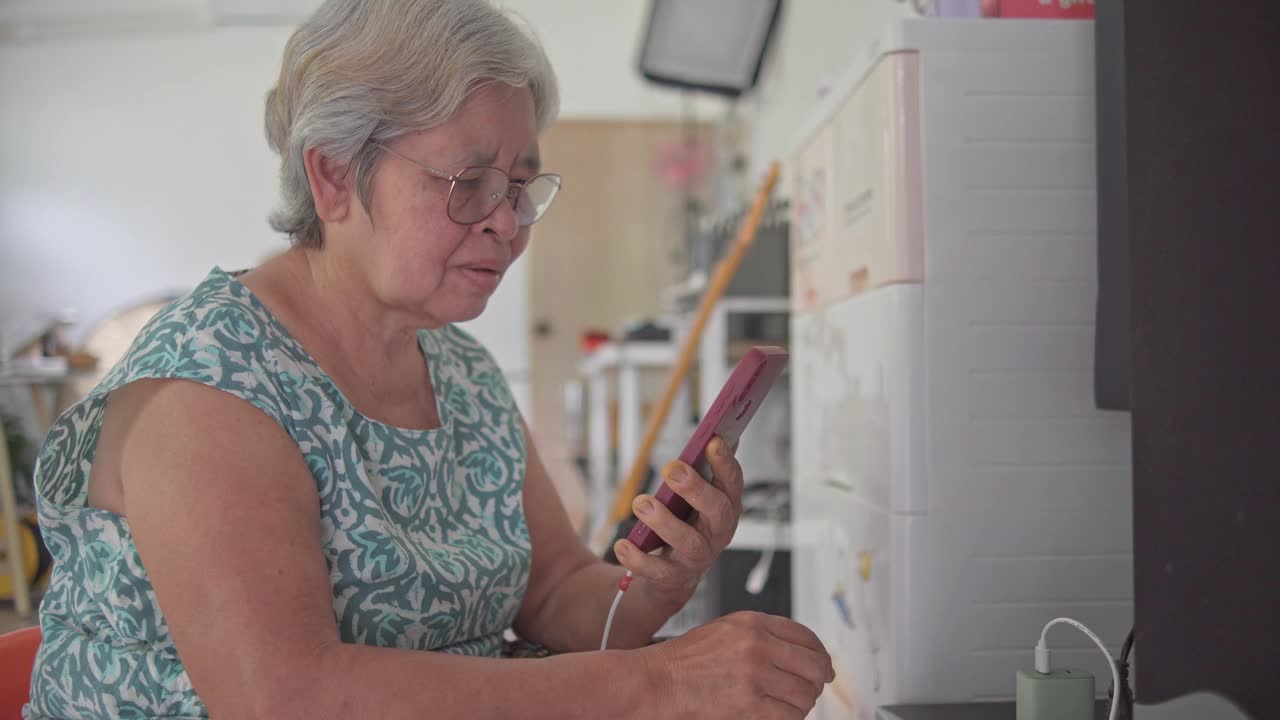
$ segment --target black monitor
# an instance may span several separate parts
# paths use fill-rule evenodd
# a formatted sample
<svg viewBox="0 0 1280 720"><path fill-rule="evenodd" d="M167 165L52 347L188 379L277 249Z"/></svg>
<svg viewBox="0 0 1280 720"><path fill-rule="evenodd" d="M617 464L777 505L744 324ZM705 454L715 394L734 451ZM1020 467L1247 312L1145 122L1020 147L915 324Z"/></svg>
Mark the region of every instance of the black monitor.
<svg viewBox="0 0 1280 720"><path fill-rule="evenodd" d="M1109 0L1097 3L1099 293L1096 380L1098 407L1128 410L1132 413L1135 625L1135 696L1138 704L1164 702L1199 690L1222 694L1253 718L1280 718L1280 4L1272 0Z"/></svg>
<svg viewBox="0 0 1280 720"><path fill-rule="evenodd" d="M779 20L783 0L651 0L649 17L638 61L641 74L650 81L679 88L705 91L735 97L751 89L758 81L769 41Z"/></svg>

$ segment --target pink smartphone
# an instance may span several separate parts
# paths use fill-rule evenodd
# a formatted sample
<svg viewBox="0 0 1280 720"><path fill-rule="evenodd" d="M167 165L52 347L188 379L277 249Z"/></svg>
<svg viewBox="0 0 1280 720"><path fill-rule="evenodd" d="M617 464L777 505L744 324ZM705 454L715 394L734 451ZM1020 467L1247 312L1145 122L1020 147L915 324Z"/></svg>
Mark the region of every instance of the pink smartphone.
<svg viewBox="0 0 1280 720"><path fill-rule="evenodd" d="M728 444L735 445L756 411L767 395L787 363L789 356L786 350L771 346L757 346L751 348L737 365L679 456L680 460L691 466L709 483L714 477L705 455L707 446L714 436L719 436ZM654 497L680 519L687 522L693 508L663 481ZM637 522L627 538L643 552L649 552L668 545L661 537L643 522Z"/></svg>

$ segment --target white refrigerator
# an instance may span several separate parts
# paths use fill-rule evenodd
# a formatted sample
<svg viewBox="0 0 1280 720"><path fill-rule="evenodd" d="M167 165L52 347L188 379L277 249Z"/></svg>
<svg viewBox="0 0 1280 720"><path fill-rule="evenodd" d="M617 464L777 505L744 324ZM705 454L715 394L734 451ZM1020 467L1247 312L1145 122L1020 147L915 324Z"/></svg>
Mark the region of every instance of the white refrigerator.
<svg viewBox="0 0 1280 720"><path fill-rule="evenodd" d="M1096 278L1092 22L922 19L896 22L873 52L816 107L798 136L788 167L792 189L792 372L794 599L796 618L815 629L835 657L838 677L819 702L815 717L871 720L880 704L1011 699L1016 669L1032 668L1032 649L1045 622L1062 614L1081 620L1117 649L1132 623L1129 416L1094 410L1092 380ZM1090 669L1104 694L1111 678L1101 654L1084 636L1053 635L1055 663Z"/></svg>

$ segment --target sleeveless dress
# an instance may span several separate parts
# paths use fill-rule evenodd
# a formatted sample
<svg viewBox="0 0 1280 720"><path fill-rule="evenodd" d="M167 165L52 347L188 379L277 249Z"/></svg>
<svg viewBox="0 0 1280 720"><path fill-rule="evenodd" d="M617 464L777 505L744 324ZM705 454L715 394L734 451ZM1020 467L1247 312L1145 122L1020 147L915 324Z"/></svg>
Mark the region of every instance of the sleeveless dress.
<svg viewBox="0 0 1280 720"><path fill-rule="evenodd" d="M54 558L50 586L40 605L42 638L24 718L194 718L208 715L184 668L131 535L127 518L86 505L88 481L108 393L141 378L188 379L232 394L271 417L293 439L311 471L319 497L322 548L330 576L334 616L343 642L497 657L526 590L531 561L530 541L522 504L526 457L522 422L500 370L484 347L453 325L418 333L436 397L442 427L424 431L393 427L361 416L310 356L244 285L216 267L192 293L166 307L145 327L123 359L90 395L58 418L40 451L36 474L38 512L44 538Z"/></svg>

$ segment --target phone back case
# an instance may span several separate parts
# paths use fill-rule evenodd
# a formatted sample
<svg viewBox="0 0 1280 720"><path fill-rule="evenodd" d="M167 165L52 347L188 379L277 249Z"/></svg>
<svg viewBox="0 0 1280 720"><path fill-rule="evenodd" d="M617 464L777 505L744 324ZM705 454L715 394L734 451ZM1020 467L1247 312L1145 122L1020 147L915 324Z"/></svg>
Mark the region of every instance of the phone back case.
<svg viewBox="0 0 1280 720"><path fill-rule="evenodd" d="M787 364L789 354L783 348L771 346L757 346L751 348L737 365L679 456L680 460L691 466L710 483L713 477L705 455L706 447L714 436L718 435L727 443L735 445L758 408ZM656 499L670 509L675 516L683 521L687 520L693 508L663 481L655 495ZM667 544L643 522L638 522L633 528L627 538L644 552L650 552Z"/></svg>

